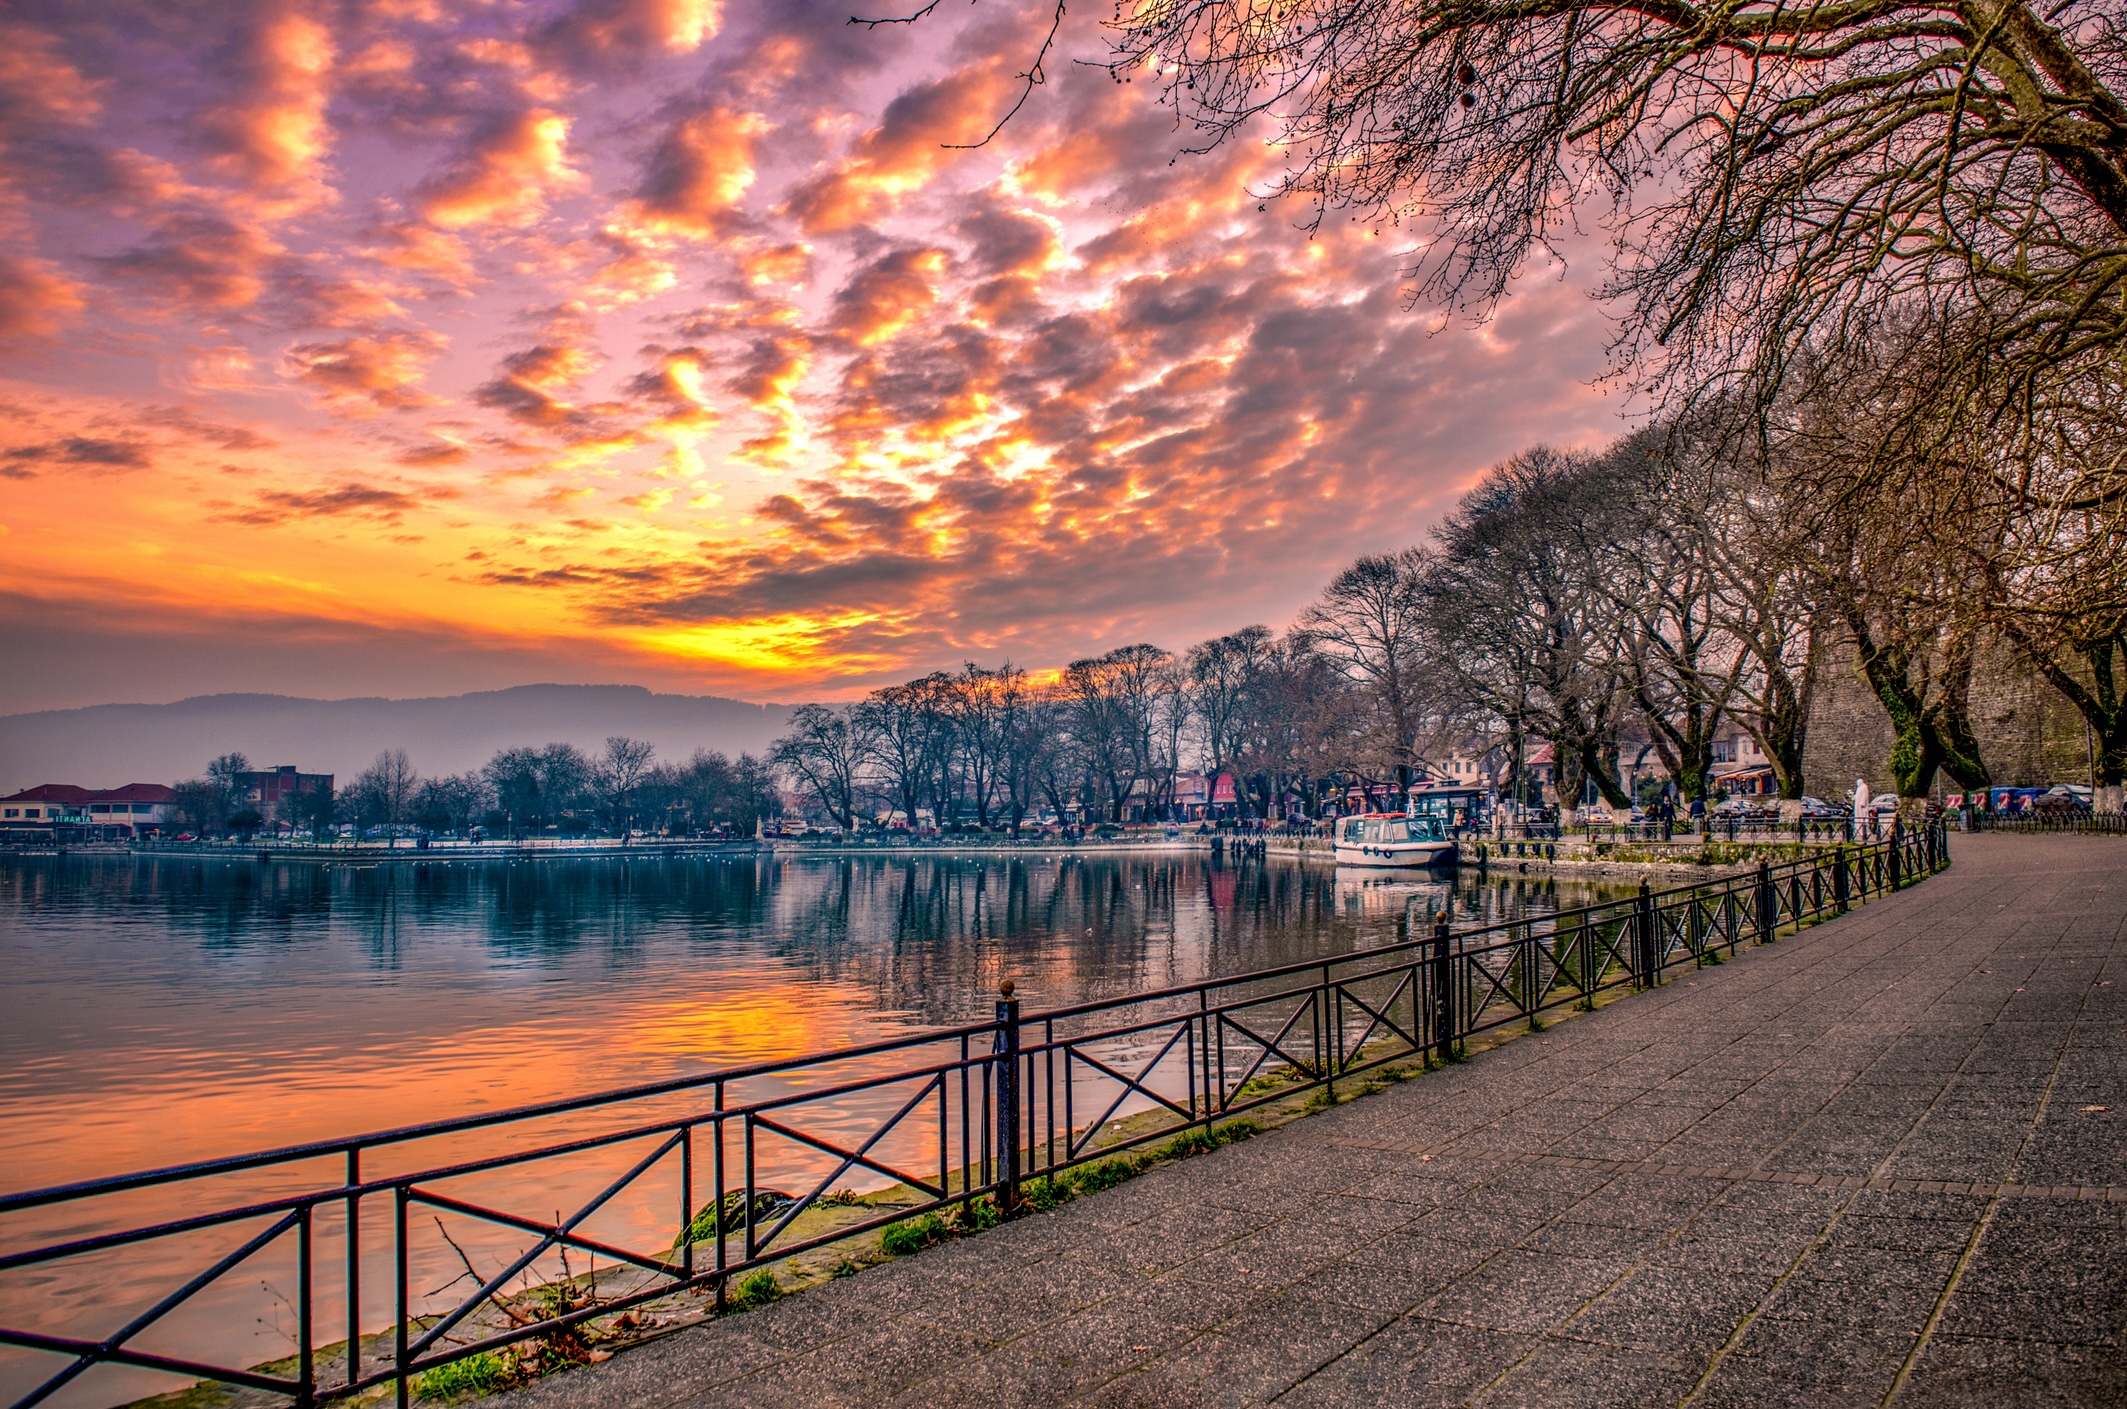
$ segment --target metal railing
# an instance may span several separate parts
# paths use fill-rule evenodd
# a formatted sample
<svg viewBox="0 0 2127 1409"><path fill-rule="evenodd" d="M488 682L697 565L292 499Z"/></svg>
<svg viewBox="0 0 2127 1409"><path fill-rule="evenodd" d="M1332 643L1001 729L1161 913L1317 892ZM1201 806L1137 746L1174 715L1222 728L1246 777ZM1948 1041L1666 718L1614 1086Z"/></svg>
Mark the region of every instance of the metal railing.
<svg viewBox="0 0 2127 1409"><path fill-rule="evenodd" d="M1966 815L1963 826L1970 831L2003 831L2017 833L2051 833L2127 834L2127 814L2061 811L2014 814L1973 812Z"/></svg>
<svg viewBox="0 0 2127 1409"><path fill-rule="evenodd" d="M1744 840L1827 844L1856 842L1857 837L1851 820L1844 818L1781 822L1775 817L1718 815L1704 819L1704 831L1689 818L1669 822L1653 819L1618 822L1591 821L1582 828L1590 841L1637 841L1660 842L1706 840L1735 842Z"/></svg>
<svg viewBox="0 0 2127 1409"><path fill-rule="evenodd" d="M30 1272L47 1288L115 1253L139 1262L151 1244L195 1257L131 1317L92 1301L49 1313L102 1323L0 1327L0 1343L49 1353L62 1363L14 1404L27 1409L97 1365L131 1366L284 1394L306 1406L390 1384L404 1405L412 1377L453 1360L573 1329L689 1290L717 1296L766 1265L910 1218L992 1198L1007 1215L1020 1207L1024 1184L1396 1063L1456 1057L1467 1038L1707 963L1920 879L1948 863L1943 830L1928 830L1678 889L1461 931L1405 916L1406 939L1350 954L1025 1015L1006 991L993 1021L580 1098L0 1197L0 1273ZM214 1296L223 1315L274 1251L293 1258L291 1356L247 1367L139 1344L186 1305ZM442 1219L490 1232L480 1247L497 1269L483 1274ZM607 1261L606 1281L576 1275L569 1254ZM845 1179L886 1186L885 1203L840 1187ZM464 1274L430 1292L417 1289L459 1265ZM524 1205L568 1199L551 1217ZM564 1277L534 1283L558 1258Z"/></svg>

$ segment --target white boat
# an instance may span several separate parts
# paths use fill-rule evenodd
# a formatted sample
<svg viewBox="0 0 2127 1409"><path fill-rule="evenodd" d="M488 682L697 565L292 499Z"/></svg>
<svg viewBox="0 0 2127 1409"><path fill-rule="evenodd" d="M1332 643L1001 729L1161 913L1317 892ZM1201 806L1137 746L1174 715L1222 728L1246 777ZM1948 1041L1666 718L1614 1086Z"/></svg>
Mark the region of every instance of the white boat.
<svg viewBox="0 0 2127 1409"><path fill-rule="evenodd" d="M1438 818L1400 813L1364 813L1344 818L1338 823L1333 846L1334 862L1341 867L1370 868L1419 868L1454 864L1457 859L1457 845Z"/></svg>

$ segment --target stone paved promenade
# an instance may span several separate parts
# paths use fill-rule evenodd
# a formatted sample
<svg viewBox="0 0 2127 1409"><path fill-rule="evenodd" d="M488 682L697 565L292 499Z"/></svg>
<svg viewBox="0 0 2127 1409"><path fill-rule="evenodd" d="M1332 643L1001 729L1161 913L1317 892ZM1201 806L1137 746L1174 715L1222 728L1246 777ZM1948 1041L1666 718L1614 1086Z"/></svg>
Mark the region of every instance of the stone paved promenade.
<svg viewBox="0 0 2127 1409"><path fill-rule="evenodd" d="M1160 1405L1813 1406L2127 1406L2127 846L2118 837L1953 837L1951 871L1839 920L1418 1080L1072 1204L666 1340L523 1392L510 1406Z"/></svg>

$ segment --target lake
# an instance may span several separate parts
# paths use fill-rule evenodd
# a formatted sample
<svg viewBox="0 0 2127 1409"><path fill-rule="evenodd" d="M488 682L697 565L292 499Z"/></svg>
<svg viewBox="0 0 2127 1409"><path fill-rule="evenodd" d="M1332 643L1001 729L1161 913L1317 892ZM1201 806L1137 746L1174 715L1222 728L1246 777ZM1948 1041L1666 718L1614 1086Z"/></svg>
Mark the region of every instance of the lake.
<svg viewBox="0 0 2127 1409"><path fill-rule="evenodd" d="M1285 859L1223 864L1196 850L1076 853L722 856L658 858L257 863L249 857L105 856L0 859L0 961L7 975L0 1026L0 1123L8 1151L0 1181L16 1190L510 1106L986 1019L1004 977L1033 1010L1351 951L1397 939L1405 922L1448 912L1461 925L1589 903L1619 893L1585 883L1494 873L1361 882L1322 864ZM0 1278L0 1322L51 1324L85 1308L134 1306L158 1271L135 1258L112 1288ZM103 1403L175 1383L149 1372L100 1370L50 1403ZM240 1339L256 1362L287 1351L286 1330L261 1323L191 1334ZM0 1393L13 1398L58 1363L14 1350L0 1354ZM4 1231L8 1247L59 1225L17 1221Z"/></svg>

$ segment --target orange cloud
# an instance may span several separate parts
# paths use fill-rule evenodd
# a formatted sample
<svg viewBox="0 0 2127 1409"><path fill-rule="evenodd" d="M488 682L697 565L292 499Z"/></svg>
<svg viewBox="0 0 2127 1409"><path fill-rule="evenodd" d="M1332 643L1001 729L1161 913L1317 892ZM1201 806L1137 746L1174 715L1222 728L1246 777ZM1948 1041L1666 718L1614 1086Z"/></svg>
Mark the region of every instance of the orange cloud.
<svg viewBox="0 0 2127 1409"><path fill-rule="evenodd" d="M266 8L240 46L237 92L230 101L211 108L203 115L202 130L221 167L259 194L287 197L306 204L329 196L322 169L333 138L324 116L330 95L329 77L335 50L332 34L323 24L293 8L271 5Z"/></svg>
<svg viewBox="0 0 2127 1409"><path fill-rule="evenodd" d="M55 34L23 22L0 21L0 93L5 95L0 125L24 135L43 125L81 126L92 122L103 110L98 84L88 80L66 56Z"/></svg>
<svg viewBox="0 0 2127 1409"><path fill-rule="evenodd" d="M550 429L569 426L584 430L584 417L577 406L562 399L562 394L572 391L597 369L603 357L589 341L590 330L579 305L558 311L549 323L543 340L503 359L497 376L479 387L473 394L474 403L501 411L511 419L526 425Z"/></svg>
<svg viewBox="0 0 2127 1409"><path fill-rule="evenodd" d="M257 302L267 290L270 267L286 250L249 221L214 213L184 210L156 221L150 239L127 252L101 261L110 271L177 305L218 310L243 309Z"/></svg>
<svg viewBox="0 0 2127 1409"><path fill-rule="evenodd" d="M448 231L478 226L522 226L540 218L552 198L582 189L587 184L583 175L571 165L567 149L570 119L548 108L530 108L490 122L459 161L425 187L420 211L428 221Z"/></svg>
<svg viewBox="0 0 2127 1409"><path fill-rule="evenodd" d="M680 120L669 129L652 156L635 200L631 204L632 224L647 231L710 238L722 233L734 220L744 196L756 178L753 149L770 124L760 115L719 106Z"/></svg>
<svg viewBox="0 0 2127 1409"><path fill-rule="evenodd" d="M46 261L0 255L0 341L16 341L51 337L84 306L83 288Z"/></svg>
<svg viewBox="0 0 2127 1409"><path fill-rule="evenodd" d="M0 338L41 338L39 381L0 402L9 535L0 585L95 594L107 564L69 556L83 523L126 543L138 593L185 604L292 599L351 623L447 616L574 672L595 639L700 682L785 694L835 670L896 672L1009 650L1038 663L1131 638L1166 642L1292 612L1349 555L1410 542L1439 498L1528 437L1583 444L1609 413L1584 383L1600 367L1601 324L1575 286L1530 289L1477 337L1398 310L1394 253L1339 233L1310 243L1246 192L1276 155L1247 142L1173 166L1171 113L1064 63L995 143L962 153L1016 97L1032 6L943 6L917 29L855 30L815 5L703 0L541 0L536 4L230 2L157 8L152 41L129 39L104 5L42 5L34 28L0 20ZM243 420L272 433L246 440L198 428ZM162 388L183 410L131 400L124 387ZM96 475L141 470L116 497Z"/></svg>
<svg viewBox="0 0 2127 1409"><path fill-rule="evenodd" d="M260 494L251 506L217 515L222 521L267 526L309 519L349 516L395 525L407 514L433 500L458 498L457 490L413 492L354 482L312 491L268 491Z"/></svg>
<svg viewBox="0 0 2127 1409"><path fill-rule="evenodd" d="M802 288L811 282L813 269L812 250L807 245L792 243L747 251L739 257L740 269L747 282L757 288L775 286Z"/></svg>
<svg viewBox="0 0 2127 1409"><path fill-rule="evenodd" d="M405 410L439 404L439 399L419 389L428 366L447 349L447 340L433 333L401 331L346 339L337 342L300 344L290 347L282 357L282 375L309 388L335 408L367 413L382 410Z"/></svg>
<svg viewBox="0 0 2127 1409"><path fill-rule="evenodd" d="M654 49L677 55L693 52L718 32L722 16L722 0L584 0L546 31L545 46L562 58L630 56Z"/></svg>
<svg viewBox="0 0 2127 1409"><path fill-rule="evenodd" d="M923 187L942 167L962 154L949 148L979 140L992 125L1015 80L999 60L985 59L938 80L913 87L888 104L882 123L859 139L844 162L798 187L783 207L810 234L838 232L880 218L902 197Z"/></svg>
<svg viewBox="0 0 2127 1409"><path fill-rule="evenodd" d="M938 283L946 271L946 252L930 248L894 251L863 269L836 295L831 330L861 345L873 344L898 333L938 301Z"/></svg>

